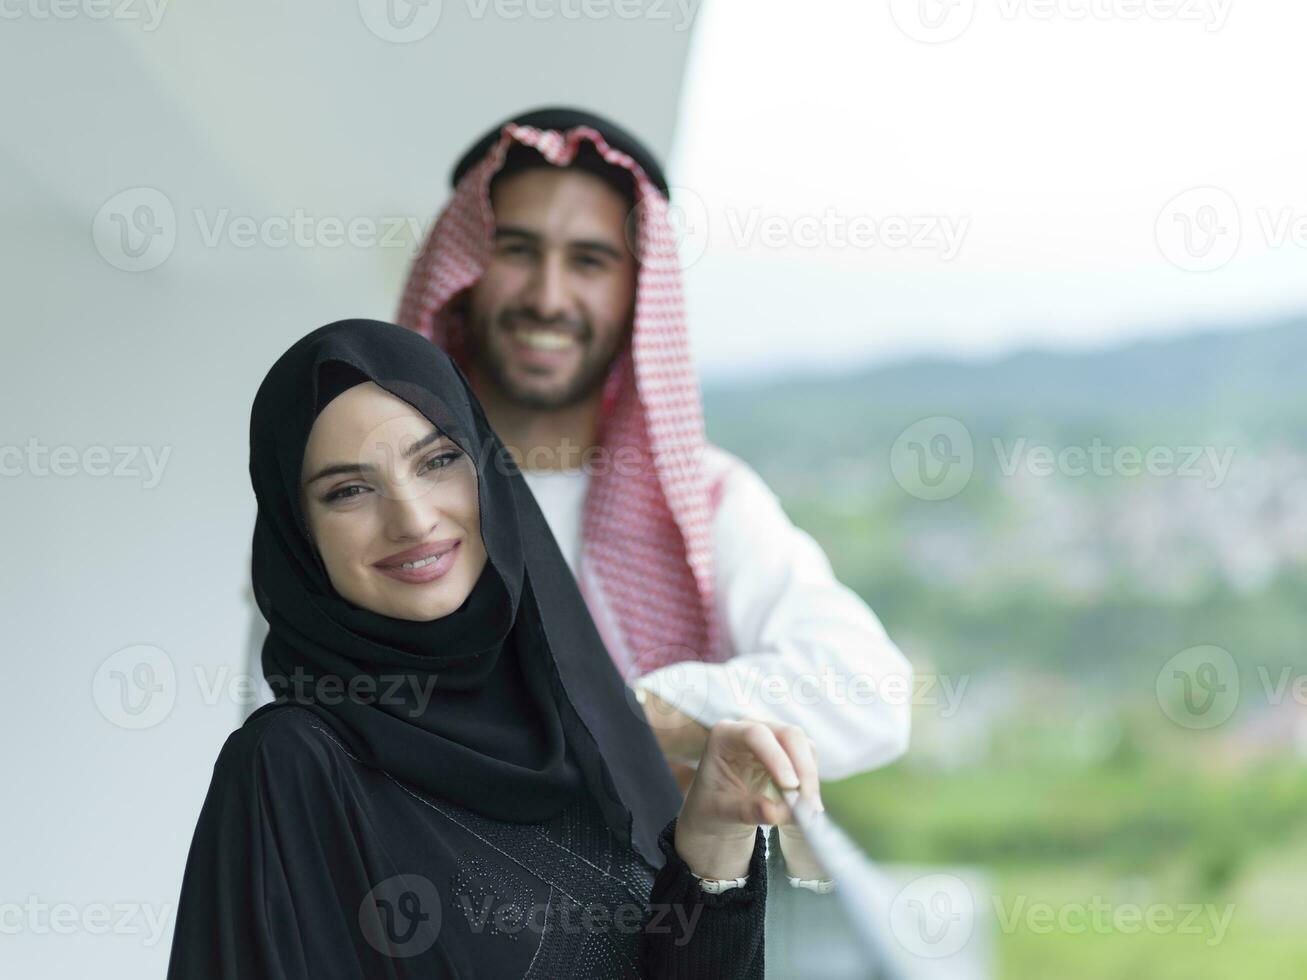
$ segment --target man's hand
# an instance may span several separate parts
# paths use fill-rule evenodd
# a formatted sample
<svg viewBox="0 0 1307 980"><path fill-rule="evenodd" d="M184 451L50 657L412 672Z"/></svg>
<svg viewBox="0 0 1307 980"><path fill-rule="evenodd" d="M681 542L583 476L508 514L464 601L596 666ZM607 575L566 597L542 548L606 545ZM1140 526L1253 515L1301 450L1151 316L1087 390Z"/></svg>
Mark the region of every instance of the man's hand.
<svg viewBox="0 0 1307 980"><path fill-rule="evenodd" d="M805 836L795 822L778 825L778 835L787 873L804 880L817 880L828 879L832 875L817 861Z"/></svg>
<svg viewBox="0 0 1307 980"><path fill-rule="evenodd" d="M685 769L697 766L707 742L708 729L652 692L637 688L647 720L664 754L675 773L678 768Z"/></svg>
<svg viewBox="0 0 1307 980"><path fill-rule="evenodd" d="M814 879L819 880L831 877L831 873L818 862L804 834L795 820L777 824L779 841L786 869L789 874L804 880ZM816 765L816 743L809 737L808 742L813 761ZM818 792L816 803L824 809Z"/></svg>

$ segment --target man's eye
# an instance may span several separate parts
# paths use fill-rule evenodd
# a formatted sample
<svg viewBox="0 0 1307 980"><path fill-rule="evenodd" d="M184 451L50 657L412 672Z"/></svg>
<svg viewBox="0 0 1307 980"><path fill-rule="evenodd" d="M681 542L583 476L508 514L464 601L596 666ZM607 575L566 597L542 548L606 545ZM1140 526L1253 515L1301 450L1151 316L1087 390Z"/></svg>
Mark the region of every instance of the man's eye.
<svg viewBox="0 0 1307 980"><path fill-rule="evenodd" d="M605 264L602 260L594 256L586 255L581 255L576 257L574 261L577 265L587 269L596 269L603 268Z"/></svg>

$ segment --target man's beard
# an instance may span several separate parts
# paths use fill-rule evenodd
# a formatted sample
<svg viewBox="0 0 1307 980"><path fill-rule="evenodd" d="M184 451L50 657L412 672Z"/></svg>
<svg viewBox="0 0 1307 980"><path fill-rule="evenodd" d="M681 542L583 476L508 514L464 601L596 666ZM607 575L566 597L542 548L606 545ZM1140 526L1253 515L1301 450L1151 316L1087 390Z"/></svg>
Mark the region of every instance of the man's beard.
<svg viewBox="0 0 1307 980"><path fill-rule="evenodd" d="M474 365L507 400L521 407L536 410L557 410L571 407L591 397L604 384L611 366L623 346L624 332L612 331L605 334L617 338L607 349L596 347L594 328L584 320L548 321L506 310L492 320L478 318L469 310L468 351ZM543 326L562 323L579 337L581 362L569 382L555 390L541 390L538 386L513 378L502 345L510 342L507 320Z"/></svg>

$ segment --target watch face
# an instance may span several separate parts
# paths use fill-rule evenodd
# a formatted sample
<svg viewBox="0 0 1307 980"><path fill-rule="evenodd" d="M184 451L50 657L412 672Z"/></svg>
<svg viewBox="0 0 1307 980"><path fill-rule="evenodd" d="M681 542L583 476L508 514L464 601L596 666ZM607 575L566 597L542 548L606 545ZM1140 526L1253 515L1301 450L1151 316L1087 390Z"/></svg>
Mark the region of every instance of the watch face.
<svg viewBox="0 0 1307 980"><path fill-rule="evenodd" d="M835 890L836 885L836 881L832 879L811 879L805 880L794 877L788 877L788 882L792 887L805 889L821 894L826 894Z"/></svg>
<svg viewBox="0 0 1307 980"><path fill-rule="evenodd" d="M705 879L695 875L701 889L704 893L717 894L730 889L744 886L747 882L747 876L735 879Z"/></svg>

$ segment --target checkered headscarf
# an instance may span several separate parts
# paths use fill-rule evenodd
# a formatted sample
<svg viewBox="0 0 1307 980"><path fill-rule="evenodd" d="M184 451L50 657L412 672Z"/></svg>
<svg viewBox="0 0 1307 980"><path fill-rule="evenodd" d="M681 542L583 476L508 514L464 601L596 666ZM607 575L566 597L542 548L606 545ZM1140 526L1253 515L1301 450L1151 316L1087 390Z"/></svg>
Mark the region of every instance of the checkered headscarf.
<svg viewBox="0 0 1307 980"><path fill-rule="evenodd" d="M691 362L675 237L668 216L668 201L634 157L611 146L596 128L585 125L559 130L508 123L485 156L463 174L409 273L398 321L446 349L466 372L464 324L450 302L478 280L490 258L495 227L488 186L514 141L534 148L550 163L565 167L585 140L591 142L604 160L632 173L636 187L638 277L631 340L614 364L605 382L598 440L608 465L594 469L584 506L581 555L599 583L631 657L630 673L637 675L686 659L714 661L721 657L714 605L711 528L714 494L701 464L705 440L700 392ZM596 608L580 576L591 610Z"/></svg>

